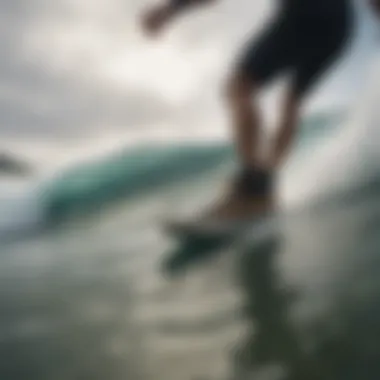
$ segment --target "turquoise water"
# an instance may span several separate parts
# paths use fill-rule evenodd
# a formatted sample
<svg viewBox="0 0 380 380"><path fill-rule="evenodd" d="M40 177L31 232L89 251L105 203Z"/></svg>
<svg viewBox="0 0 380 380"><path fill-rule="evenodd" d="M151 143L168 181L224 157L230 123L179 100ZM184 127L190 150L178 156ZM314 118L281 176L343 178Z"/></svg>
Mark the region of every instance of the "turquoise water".
<svg viewBox="0 0 380 380"><path fill-rule="evenodd" d="M40 192L44 195L47 217L50 222L65 219L71 215L77 215L89 211L98 210L101 205L127 198L135 198L159 189L189 180L206 172L224 166L232 166L234 158L234 151L231 145L226 143L213 144L188 143L170 144L158 146L151 145L115 152L110 156L78 165L54 177L50 183L42 185ZM306 118L301 126L298 140L294 149L298 152L302 152L333 131L342 117L340 113L321 114Z"/></svg>
<svg viewBox="0 0 380 380"><path fill-rule="evenodd" d="M345 188L330 193L327 185L324 195L315 196L308 207L283 213L281 218L270 221L267 233L259 240L254 238L225 245L218 242L175 242L160 231L159 222L164 216L184 208L192 210L214 196L216 189L222 188L230 173L230 160L223 149L216 147L214 152L222 153L207 170L191 169L178 181L149 182L150 191L139 190L128 197L122 195L105 207L107 196L93 203L98 211L85 218L69 218L60 226L2 247L0 271L2 313L0 317L1 379L86 379L207 380L256 379L260 380L347 379L379 379L380 287L379 281L380 171L371 170L364 181L347 182ZM302 140L309 149L316 140ZM307 149L295 159L306 159ZM174 163L180 167L177 150ZM360 174L345 168L355 178ZM186 154L194 155L193 147Z"/></svg>
<svg viewBox="0 0 380 380"><path fill-rule="evenodd" d="M46 189L46 200L49 211L49 219L63 219L71 214L80 213L104 203L122 198L138 197L148 193L153 190L180 182L223 164L232 156L232 149L226 145L183 145L157 147L153 146L139 148L134 151L121 152L99 162L92 162L67 171L53 181L52 185Z"/></svg>

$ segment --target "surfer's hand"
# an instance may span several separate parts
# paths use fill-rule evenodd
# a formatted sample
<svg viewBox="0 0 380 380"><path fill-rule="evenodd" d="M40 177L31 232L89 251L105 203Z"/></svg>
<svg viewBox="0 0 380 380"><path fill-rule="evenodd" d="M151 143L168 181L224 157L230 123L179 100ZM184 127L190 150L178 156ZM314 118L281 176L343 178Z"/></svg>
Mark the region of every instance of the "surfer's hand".
<svg viewBox="0 0 380 380"><path fill-rule="evenodd" d="M148 35L153 36L159 34L169 22L171 18L172 14L171 9L167 6L161 5L150 9L143 15L142 20L142 25L143 29Z"/></svg>
<svg viewBox="0 0 380 380"><path fill-rule="evenodd" d="M154 7L150 9L143 15L142 20L142 25L145 32L150 35L155 35L159 34L170 21L176 16L184 11L188 8L193 6L210 4L215 2L217 0L185 0L181 1L169 0L166 4L162 4Z"/></svg>

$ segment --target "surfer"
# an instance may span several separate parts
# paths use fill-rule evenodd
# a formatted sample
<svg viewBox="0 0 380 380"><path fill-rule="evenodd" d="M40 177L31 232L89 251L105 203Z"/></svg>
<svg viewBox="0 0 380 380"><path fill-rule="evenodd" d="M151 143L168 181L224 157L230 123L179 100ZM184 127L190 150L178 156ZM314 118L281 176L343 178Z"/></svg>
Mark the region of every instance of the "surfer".
<svg viewBox="0 0 380 380"><path fill-rule="evenodd" d="M226 88L226 97L233 120L232 124L240 168L227 195L206 214L217 220L243 219L272 208L276 174L286 158L295 134L300 115L300 108L309 93L320 81L322 76L338 59L350 35L353 23L353 7L350 0L280 0L277 12L258 37L249 40L228 78ZM286 91L278 128L268 152L265 156L259 152L261 147L260 132L262 128L260 110L257 102L260 91L272 80L280 74L289 74L290 83ZM213 3L217 0L167 0L167 2L151 8L143 16L143 26L148 35L157 35L177 17L198 6ZM380 0L371 0L379 11Z"/></svg>

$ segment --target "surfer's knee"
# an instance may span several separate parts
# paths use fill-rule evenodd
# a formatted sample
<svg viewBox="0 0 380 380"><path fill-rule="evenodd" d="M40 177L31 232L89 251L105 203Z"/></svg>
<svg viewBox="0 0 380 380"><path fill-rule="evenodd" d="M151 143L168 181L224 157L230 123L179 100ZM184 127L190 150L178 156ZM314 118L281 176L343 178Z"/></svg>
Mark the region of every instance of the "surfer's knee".
<svg viewBox="0 0 380 380"><path fill-rule="evenodd" d="M256 92L256 86L252 80L247 80L243 75L235 73L228 79L226 87L226 92L225 92L227 100L231 105L240 107L250 105L253 99Z"/></svg>

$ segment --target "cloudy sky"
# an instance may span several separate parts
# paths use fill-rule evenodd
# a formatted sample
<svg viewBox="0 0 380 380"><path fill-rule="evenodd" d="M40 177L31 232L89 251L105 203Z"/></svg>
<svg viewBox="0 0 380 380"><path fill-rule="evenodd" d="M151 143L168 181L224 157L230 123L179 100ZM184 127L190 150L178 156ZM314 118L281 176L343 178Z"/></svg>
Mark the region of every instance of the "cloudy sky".
<svg viewBox="0 0 380 380"><path fill-rule="evenodd" d="M224 76L234 59L234 54L243 44L249 35L260 27L271 10L273 0L223 0L216 6L180 20L158 41L149 41L139 31L138 16L152 0L0 0L1 33L0 40L3 52L0 59L0 147L33 150L43 155L57 153L57 146L82 150L91 146L108 146L133 139L141 135L165 139L177 134L200 136L225 135L227 119L220 94ZM318 93L310 101L310 107L320 107L352 101L365 78L366 68L374 53L379 32L367 10L362 9L359 24L352 49L347 53L339 68L339 74L332 73L320 87ZM273 89L265 99L265 106L273 109L277 93Z"/></svg>

